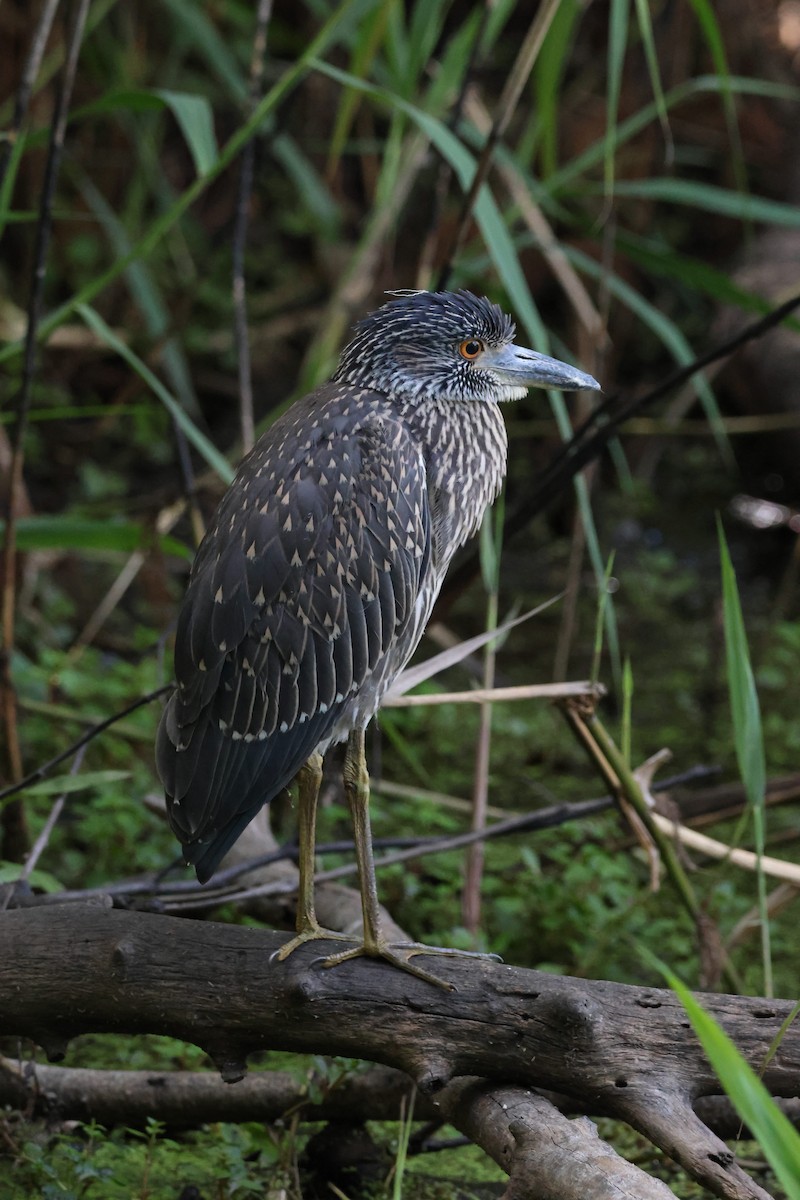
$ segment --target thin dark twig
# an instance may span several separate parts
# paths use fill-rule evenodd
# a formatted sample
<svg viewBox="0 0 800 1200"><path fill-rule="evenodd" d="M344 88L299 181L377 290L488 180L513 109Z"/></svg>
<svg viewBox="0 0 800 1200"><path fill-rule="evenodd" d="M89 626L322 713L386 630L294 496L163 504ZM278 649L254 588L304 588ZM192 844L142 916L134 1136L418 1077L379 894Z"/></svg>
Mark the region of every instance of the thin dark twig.
<svg viewBox="0 0 800 1200"><path fill-rule="evenodd" d="M32 386L36 363L36 341L44 295L45 273L52 226L52 205L64 143L69 106L90 0L79 0L69 40L65 62L56 98L43 181L40 209L36 227L32 275L28 305L21 385L17 400L16 425L9 476L2 561L3 586L2 609L2 650L0 665L3 712L10 777L16 781L22 775L22 759L18 736L16 702L10 662L15 640L16 580L16 528L17 500L22 488L25 439L28 425ZM3 845L7 857L17 857L28 841L23 808L17 803L7 807L2 814Z"/></svg>
<svg viewBox="0 0 800 1200"><path fill-rule="evenodd" d="M552 828L605 811L615 804L613 797L608 795L583 801L559 803L495 823L481 830L436 837L398 837L376 838L373 843L376 850L400 850L404 858L420 857L463 847L479 841L484 842L522 833ZM296 843L291 843L268 853L235 865L216 873L211 884L201 885L193 881L180 881L158 890L161 897L176 894L207 894L211 886L216 891L255 869L280 861L297 859L298 849ZM653 793L658 793L718 774L720 768L698 765L683 772L656 782L652 786ZM352 839L342 839L334 842L320 843L315 851L320 856L353 852ZM375 865L386 865L401 860L395 855L377 861ZM111 886L99 890L111 893Z"/></svg>
<svg viewBox="0 0 800 1200"><path fill-rule="evenodd" d="M183 880L163 884L163 875L104 884L94 888L68 891L36 897L34 902L40 905L73 902L90 902L101 897L124 903L137 897L146 897L164 912L171 897L175 900L174 908L181 908L181 896L191 901L202 900L205 907L213 907L232 899L236 901L243 897L229 886L242 876L262 867L283 861L297 861L298 846L293 842L216 873L212 885ZM444 837L391 837L375 839L375 849L408 849L415 858L464 846L465 840L490 840L557 826L607 810L615 804L611 796L605 796L585 801L557 804L494 824L481 832ZM719 773L719 767L697 765L682 772L654 783L651 791L660 792L681 785L699 782ZM320 858L330 854L353 853L353 843L350 838L317 845L316 852ZM293 891L295 883L283 881L247 891L247 896L273 894ZM355 865L320 874L317 878L321 881L352 873ZM376 866L389 864L394 855L377 861Z"/></svg>
<svg viewBox="0 0 800 1200"><path fill-rule="evenodd" d="M675 370L663 381L642 396L621 402L619 393L611 394L589 414L543 474L533 495L534 503L540 498L549 498L549 494L560 487L599 452L616 434L625 421L682 385L698 371L715 362L730 355L746 343L759 337L778 324L800 305L800 292L726 341L711 348L688 364Z"/></svg>
<svg viewBox="0 0 800 1200"><path fill-rule="evenodd" d="M23 779L5 788L0 791L0 802L23 790L32 784L46 777L52 769L70 757L111 726L128 715L172 690L173 684L166 684L139 698L129 706L90 728L84 735L52 759L37 768Z"/></svg>
<svg viewBox="0 0 800 1200"><path fill-rule="evenodd" d="M185 433L174 417L171 417L172 426L183 485L183 491L189 510L190 520L196 544L203 538L203 518L198 501L197 483L194 471L189 443Z"/></svg>
<svg viewBox="0 0 800 1200"><path fill-rule="evenodd" d="M532 518L562 492L571 479L591 460L598 457L609 441L618 434L624 422L687 381L697 371L732 354L742 346L759 337L781 322L800 306L800 292L746 327L730 339L711 348L685 366L678 368L662 382L640 397L620 402L620 393L613 393L587 416L537 480L535 488L507 515L503 530L503 539L507 541L526 528ZM478 553L473 550L455 569L449 572L435 611L435 616L441 616L479 571Z"/></svg>
<svg viewBox="0 0 800 1200"><path fill-rule="evenodd" d="M23 69L16 94L14 108L10 125L0 146L0 189L3 183L13 147L21 131L29 105L31 96L60 0L46 0L33 36L28 56Z"/></svg>
<svg viewBox="0 0 800 1200"><path fill-rule="evenodd" d="M233 244L233 275L232 286L240 404L240 426L243 454L247 453L254 443L255 431L250 354L247 315L244 263L254 171L255 138L251 138L244 147L241 159ZM250 70L249 115L251 115L261 97L267 41L267 31L271 15L273 0L259 0Z"/></svg>

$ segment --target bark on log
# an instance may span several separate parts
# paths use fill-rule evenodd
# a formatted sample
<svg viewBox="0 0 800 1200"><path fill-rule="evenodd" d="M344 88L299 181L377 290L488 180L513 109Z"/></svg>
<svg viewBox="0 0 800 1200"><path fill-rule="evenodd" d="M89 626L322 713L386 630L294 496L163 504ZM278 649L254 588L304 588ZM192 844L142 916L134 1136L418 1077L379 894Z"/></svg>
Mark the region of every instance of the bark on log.
<svg viewBox="0 0 800 1200"><path fill-rule="evenodd" d="M283 964L269 962L283 936L247 928L111 910L69 907L10 911L0 922L0 1034L29 1037L55 1056L64 1055L69 1039L83 1032L160 1033L190 1041L204 1048L228 1081L243 1077L247 1053L265 1048L368 1059L404 1070L434 1104L456 1077L473 1076L522 1089L541 1087L571 1096L585 1111L624 1119L651 1139L717 1195L732 1200L762 1200L767 1194L740 1169L729 1149L694 1116L692 1101L720 1090L679 1003L671 991L560 977L479 961L430 957L425 965L458 988L449 994L382 964L359 960L329 971L315 964L326 945L304 947ZM800 1089L800 1029L790 1024L775 1055L767 1062L770 1045L792 1007L791 1002L704 994L701 1002L726 1030L775 1095L795 1096Z"/></svg>
<svg viewBox="0 0 800 1200"><path fill-rule="evenodd" d="M101 1125L143 1128L152 1117L174 1130L190 1129L217 1122L278 1121L291 1109L309 1121L401 1121L413 1086L406 1073L393 1068L378 1066L337 1079L329 1096L324 1075L310 1074L304 1082L296 1073L273 1070L251 1072L234 1087L224 1083L216 1072L199 1070L119 1070L46 1065L30 1059L0 1058L0 1106L23 1110L30 1116L54 1121L98 1121ZM725 1095L700 1097L694 1107L705 1124L722 1139L752 1139L753 1135ZM418 1093L414 1106L415 1120L434 1122L442 1119L442 1096L437 1097L437 1105ZM575 1101L551 1092L545 1097L567 1117L583 1115ZM793 1125L800 1130L800 1099L779 1099L775 1101Z"/></svg>
<svg viewBox="0 0 800 1200"><path fill-rule="evenodd" d="M298 1081L297 1074L283 1071L253 1071L231 1088L213 1071L108 1070L52 1066L0 1057L0 1107L9 1106L49 1120L95 1120L105 1126L144 1127L150 1117L163 1122L171 1131L195 1128L219 1121L239 1123L251 1121L272 1122L282 1119L289 1110L302 1112L304 1120L396 1121L414 1086L406 1074L388 1067L376 1067L365 1073L353 1073L338 1081L331 1095L327 1096L324 1078L314 1080L322 1099L311 1101L308 1084ZM440 1115L431 1103L418 1096L415 1105L416 1119L436 1120Z"/></svg>

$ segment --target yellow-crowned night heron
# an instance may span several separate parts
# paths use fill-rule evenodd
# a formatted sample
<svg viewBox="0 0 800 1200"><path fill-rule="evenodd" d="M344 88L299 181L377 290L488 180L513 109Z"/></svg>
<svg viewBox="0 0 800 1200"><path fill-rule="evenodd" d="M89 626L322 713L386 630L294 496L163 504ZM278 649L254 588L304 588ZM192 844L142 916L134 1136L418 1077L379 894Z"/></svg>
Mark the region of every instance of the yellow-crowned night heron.
<svg viewBox="0 0 800 1200"><path fill-rule="evenodd" d="M416 649L454 552L474 533L501 488L506 468L507 437L498 402L520 398L531 385L569 390L599 387L595 380L570 366L516 345L512 320L486 299L462 293L401 293L359 323L331 381L299 401L277 420L244 459L198 550L178 624L175 654L176 689L166 706L157 735L156 762L166 791L169 820L203 883L259 809L299 775L300 886L296 937L280 950L280 959L311 938L340 936L319 928L313 906L314 827L323 753L332 743L347 739L344 776L353 822L364 919L363 944L324 960L330 965L362 953L383 958L436 983L436 979L408 960L428 947L387 945L380 932L369 820L364 731L387 689Z"/></svg>

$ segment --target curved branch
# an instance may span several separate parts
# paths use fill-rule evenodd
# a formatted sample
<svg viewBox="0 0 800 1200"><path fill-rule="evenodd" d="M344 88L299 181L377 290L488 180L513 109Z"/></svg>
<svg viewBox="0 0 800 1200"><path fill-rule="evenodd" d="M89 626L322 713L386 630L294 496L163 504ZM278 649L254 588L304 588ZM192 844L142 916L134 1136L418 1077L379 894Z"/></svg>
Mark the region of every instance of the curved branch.
<svg viewBox="0 0 800 1200"><path fill-rule="evenodd" d="M586 1116L568 1120L547 1098L526 1089L494 1086L481 1079L465 1079L449 1085L435 1100L449 1122L482 1146L511 1177L502 1200L580 1200L589 1195L595 1200L674 1200L673 1192L663 1183L649 1176L616 1153L605 1141L601 1140L593 1123Z"/></svg>
<svg viewBox="0 0 800 1200"><path fill-rule="evenodd" d="M433 1102L456 1077L475 1076L503 1087L544 1088L569 1096L583 1111L625 1119L686 1166L698 1181L726 1200L762 1200L766 1194L748 1179L690 1109L695 1098L719 1092L719 1085L694 1036L683 1008L671 991L560 977L481 961L431 957L426 964L458 989L449 994L377 962L357 960L329 972L317 964L324 947L304 946L282 964L269 961L282 935L229 925L70 905L59 908L13 910L0 919L0 1035L29 1036L53 1056L63 1056L71 1038L85 1032L162 1033L203 1047L228 1082L243 1078L249 1052L271 1048L365 1059L402 1069ZM701 999L775 1095L797 1095L800 1076L800 1027L790 1023L771 1059L770 1046L792 1008L791 1002L708 994Z"/></svg>

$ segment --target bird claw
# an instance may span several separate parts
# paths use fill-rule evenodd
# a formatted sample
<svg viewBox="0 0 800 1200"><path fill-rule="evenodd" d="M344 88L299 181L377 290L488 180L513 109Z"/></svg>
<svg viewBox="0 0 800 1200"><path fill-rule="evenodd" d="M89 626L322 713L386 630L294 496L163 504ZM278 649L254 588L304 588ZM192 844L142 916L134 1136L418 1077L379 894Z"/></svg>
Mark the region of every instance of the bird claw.
<svg viewBox="0 0 800 1200"><path fill-rule="evenodd" d="M457 991L455 985L432 974L417 966L410 963L411 954L398 954L394 952L394 948L386 944L376 951L362 945L356 947L351 950L332 955L325 959L322 964L325 968L333 967L350 959L363 956L380 959L428 983L448 991Z"/></svg>
<svg viewBox="0 0 800 1200"><path fill-rule="evenodd" d="M269 959L270 964L284 961L301 946L311 941L322 940L353 941L350 937L340 932L330 930L315 924L303 929L294 937L270 954Z"/></svg>
<svg viewBox="0 0 800 1200"><path fill-rule="evenodd" d="M448 948L427 946L421 943L386 943L381 940L372 944L363 943L350 949L315 961L321 962L323 967L329 968L354 958L363 956L380 959L422 980L449 991L457 990L455 985L438 977L418 966L411 963L410 959L414 956L426 954L436 956L482 958L503 961L497 956Z"/></svg>
<svg viewBox="0 0 800 1200"><path fill-rule="evenodd" d="M357 944L346 950L330 955L324 955L313 959L309 965L330 968L358 957L368 957L380 959L442 989L453 991L457 990L454 985L411 963L410 959L415 956L424 955L478 959L487 961L502 962L502 958L497 954L443 947L437 947L415 942L389 943L380 940L375 942ZM296 949L310 941L321 940L354 941L348 935L314 925L306 928L270 955L269 963L285 961Z"/></svg>

